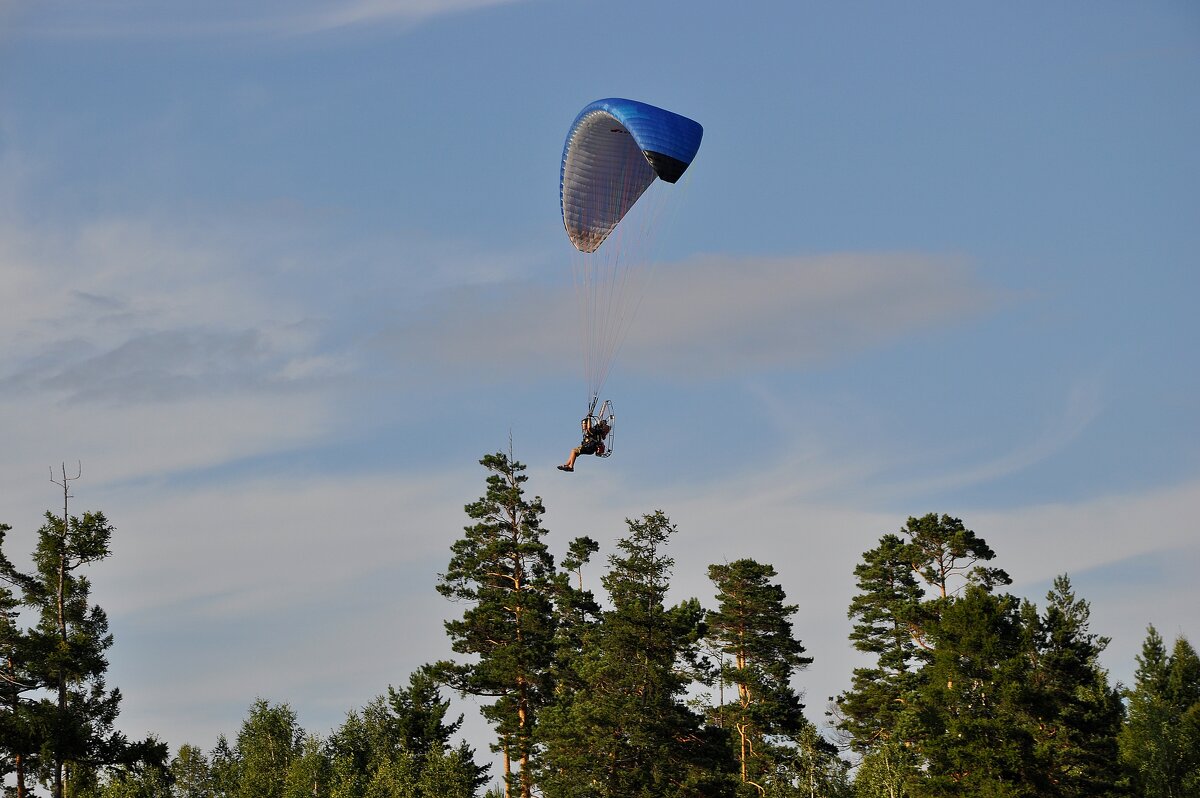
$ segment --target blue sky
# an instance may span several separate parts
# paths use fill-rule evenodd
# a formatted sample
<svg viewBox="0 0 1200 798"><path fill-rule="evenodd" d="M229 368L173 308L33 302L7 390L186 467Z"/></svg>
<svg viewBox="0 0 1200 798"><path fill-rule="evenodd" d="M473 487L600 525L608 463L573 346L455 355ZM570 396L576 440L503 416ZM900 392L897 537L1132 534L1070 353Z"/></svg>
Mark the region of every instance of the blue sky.
<svg viewBox="0 0 1200 798"><path fill-rule="evenodd" d="M115 556L92 574L116 636L110 683L123 688L125 730L210 747L219 732L234 733L254 697L290 702L307 728L323 732L422 663L448 654L440 623L455 611L432 588L483 482L479 456L511 445L546 503L552 548L584 533L611 545L625 518L662 508L678 523L676 592L709 599L705 565L748 555L776 564L814 663L799 679L814 720L854 667L845 615L858 556L912 514L950 512L990 542L1019 593L1040 602L1054 575L1067 571L1093 607L1093 630L1113 638L1105 664L1127 682L1147 624L1199 641L1196 512L1200 505L1197 261L1200 256L1200 13L1192 3L919 3L680 4L373 0L346 3L164 4L147 0L0 2L0 475L12 557L30 549L42 512L58 503L46 466L82 460L75 509L104 509L116 526ZM581 106L604 96L632 97L689 115L706 126L703 145L656 244L657 262L607 389L620 411L618 455L559 474L585 401L557 179L565 130Z"/></svg>

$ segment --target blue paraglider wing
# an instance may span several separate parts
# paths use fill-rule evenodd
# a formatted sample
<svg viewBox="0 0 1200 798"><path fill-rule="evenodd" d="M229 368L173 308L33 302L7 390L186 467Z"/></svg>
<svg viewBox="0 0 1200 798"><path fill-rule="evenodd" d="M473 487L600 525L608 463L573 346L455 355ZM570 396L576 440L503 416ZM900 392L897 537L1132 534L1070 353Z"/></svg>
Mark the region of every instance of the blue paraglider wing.
<svg viewBox="0 0 1200 798"><path fill-rule="evenodd" d="M571 125L565 144L560 172L560 196L564 225L573 245L582 252L594 252L656 178L675 183L693 161L703 134L702 125L683 116L648 104L626 99L610 98L593 102L582 110Z"/></svg>

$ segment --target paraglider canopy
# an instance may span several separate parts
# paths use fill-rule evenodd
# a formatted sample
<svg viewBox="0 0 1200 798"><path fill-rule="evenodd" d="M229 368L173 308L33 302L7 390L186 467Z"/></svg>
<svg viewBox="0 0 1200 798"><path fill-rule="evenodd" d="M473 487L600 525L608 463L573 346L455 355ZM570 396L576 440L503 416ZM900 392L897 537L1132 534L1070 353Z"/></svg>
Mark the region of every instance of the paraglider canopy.
<svg viewBox="0 0 1200 798"><path fill-rule="evenodd" d="M592 102L580 112L569 129L560 168L560 197L564 226L573 245L582 253L595 252L633 205L657 177L674 184L690 165L698 150L703 133L702 126L691 119L642 102L618 98L609 98Z"/></svg>

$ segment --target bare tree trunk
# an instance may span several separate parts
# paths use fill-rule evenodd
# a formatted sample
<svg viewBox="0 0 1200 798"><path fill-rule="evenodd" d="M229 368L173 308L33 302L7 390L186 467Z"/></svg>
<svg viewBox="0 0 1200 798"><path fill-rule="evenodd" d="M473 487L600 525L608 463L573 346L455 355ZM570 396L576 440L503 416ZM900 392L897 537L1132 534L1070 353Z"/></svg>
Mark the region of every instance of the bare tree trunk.
<svg viewBox="0 0 1200 798"><path fill-rule="evenodd" d="M75 478L69 478L62 463L62 482L52 479L52 482L61 486L63 490L63 509L61 537L58 565L56 601L58 628L61 644L65 646L68 640L65 612L65 583L67 568L67 554L69 523L69 482L79 478L79 472ZM55 752L54 762L53 793L55 798L64 798L64 761L60 752ZM59 712L64 716L67 708L67 680L65 674L60 673L56 675L57 683L57 700Z"/></svg>
<svg viewBox="0 0 1200 798"><path fill-rule="evenodd" d="M525 682L523 677L519 677L518 691L519 695L518 706L520 745L520 764L521 768L520 777L521 798L531 798L532 786L529 758L529 750L527 722L527 691Z"/></svg>
<svg viewBox="0 0 1200 798"><path fill-rule="evenodd" d="M511 798L510 783L511 785L511 762L508 748L506 744L502 749L503 757L504 785L504 792L505 798Z"/></svg>

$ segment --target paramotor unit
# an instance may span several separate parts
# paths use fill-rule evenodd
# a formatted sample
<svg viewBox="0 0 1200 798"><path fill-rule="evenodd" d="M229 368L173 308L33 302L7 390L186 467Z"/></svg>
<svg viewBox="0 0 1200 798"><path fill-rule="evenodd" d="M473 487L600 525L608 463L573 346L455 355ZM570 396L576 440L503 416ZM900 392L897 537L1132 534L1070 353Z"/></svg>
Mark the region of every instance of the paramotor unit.
<svg viewBox="0 0 1200 798"><path fill-rule="evenodd" d="M596 409L597 397L593 397L589 406L588 413L584 420L585 426L596 430L602 423L607 430L607 432L598 444L594 455L598 457L610 457L614 451L615 429L615 415L611 401L606 399L601 405L598 413Z"/></svg>

